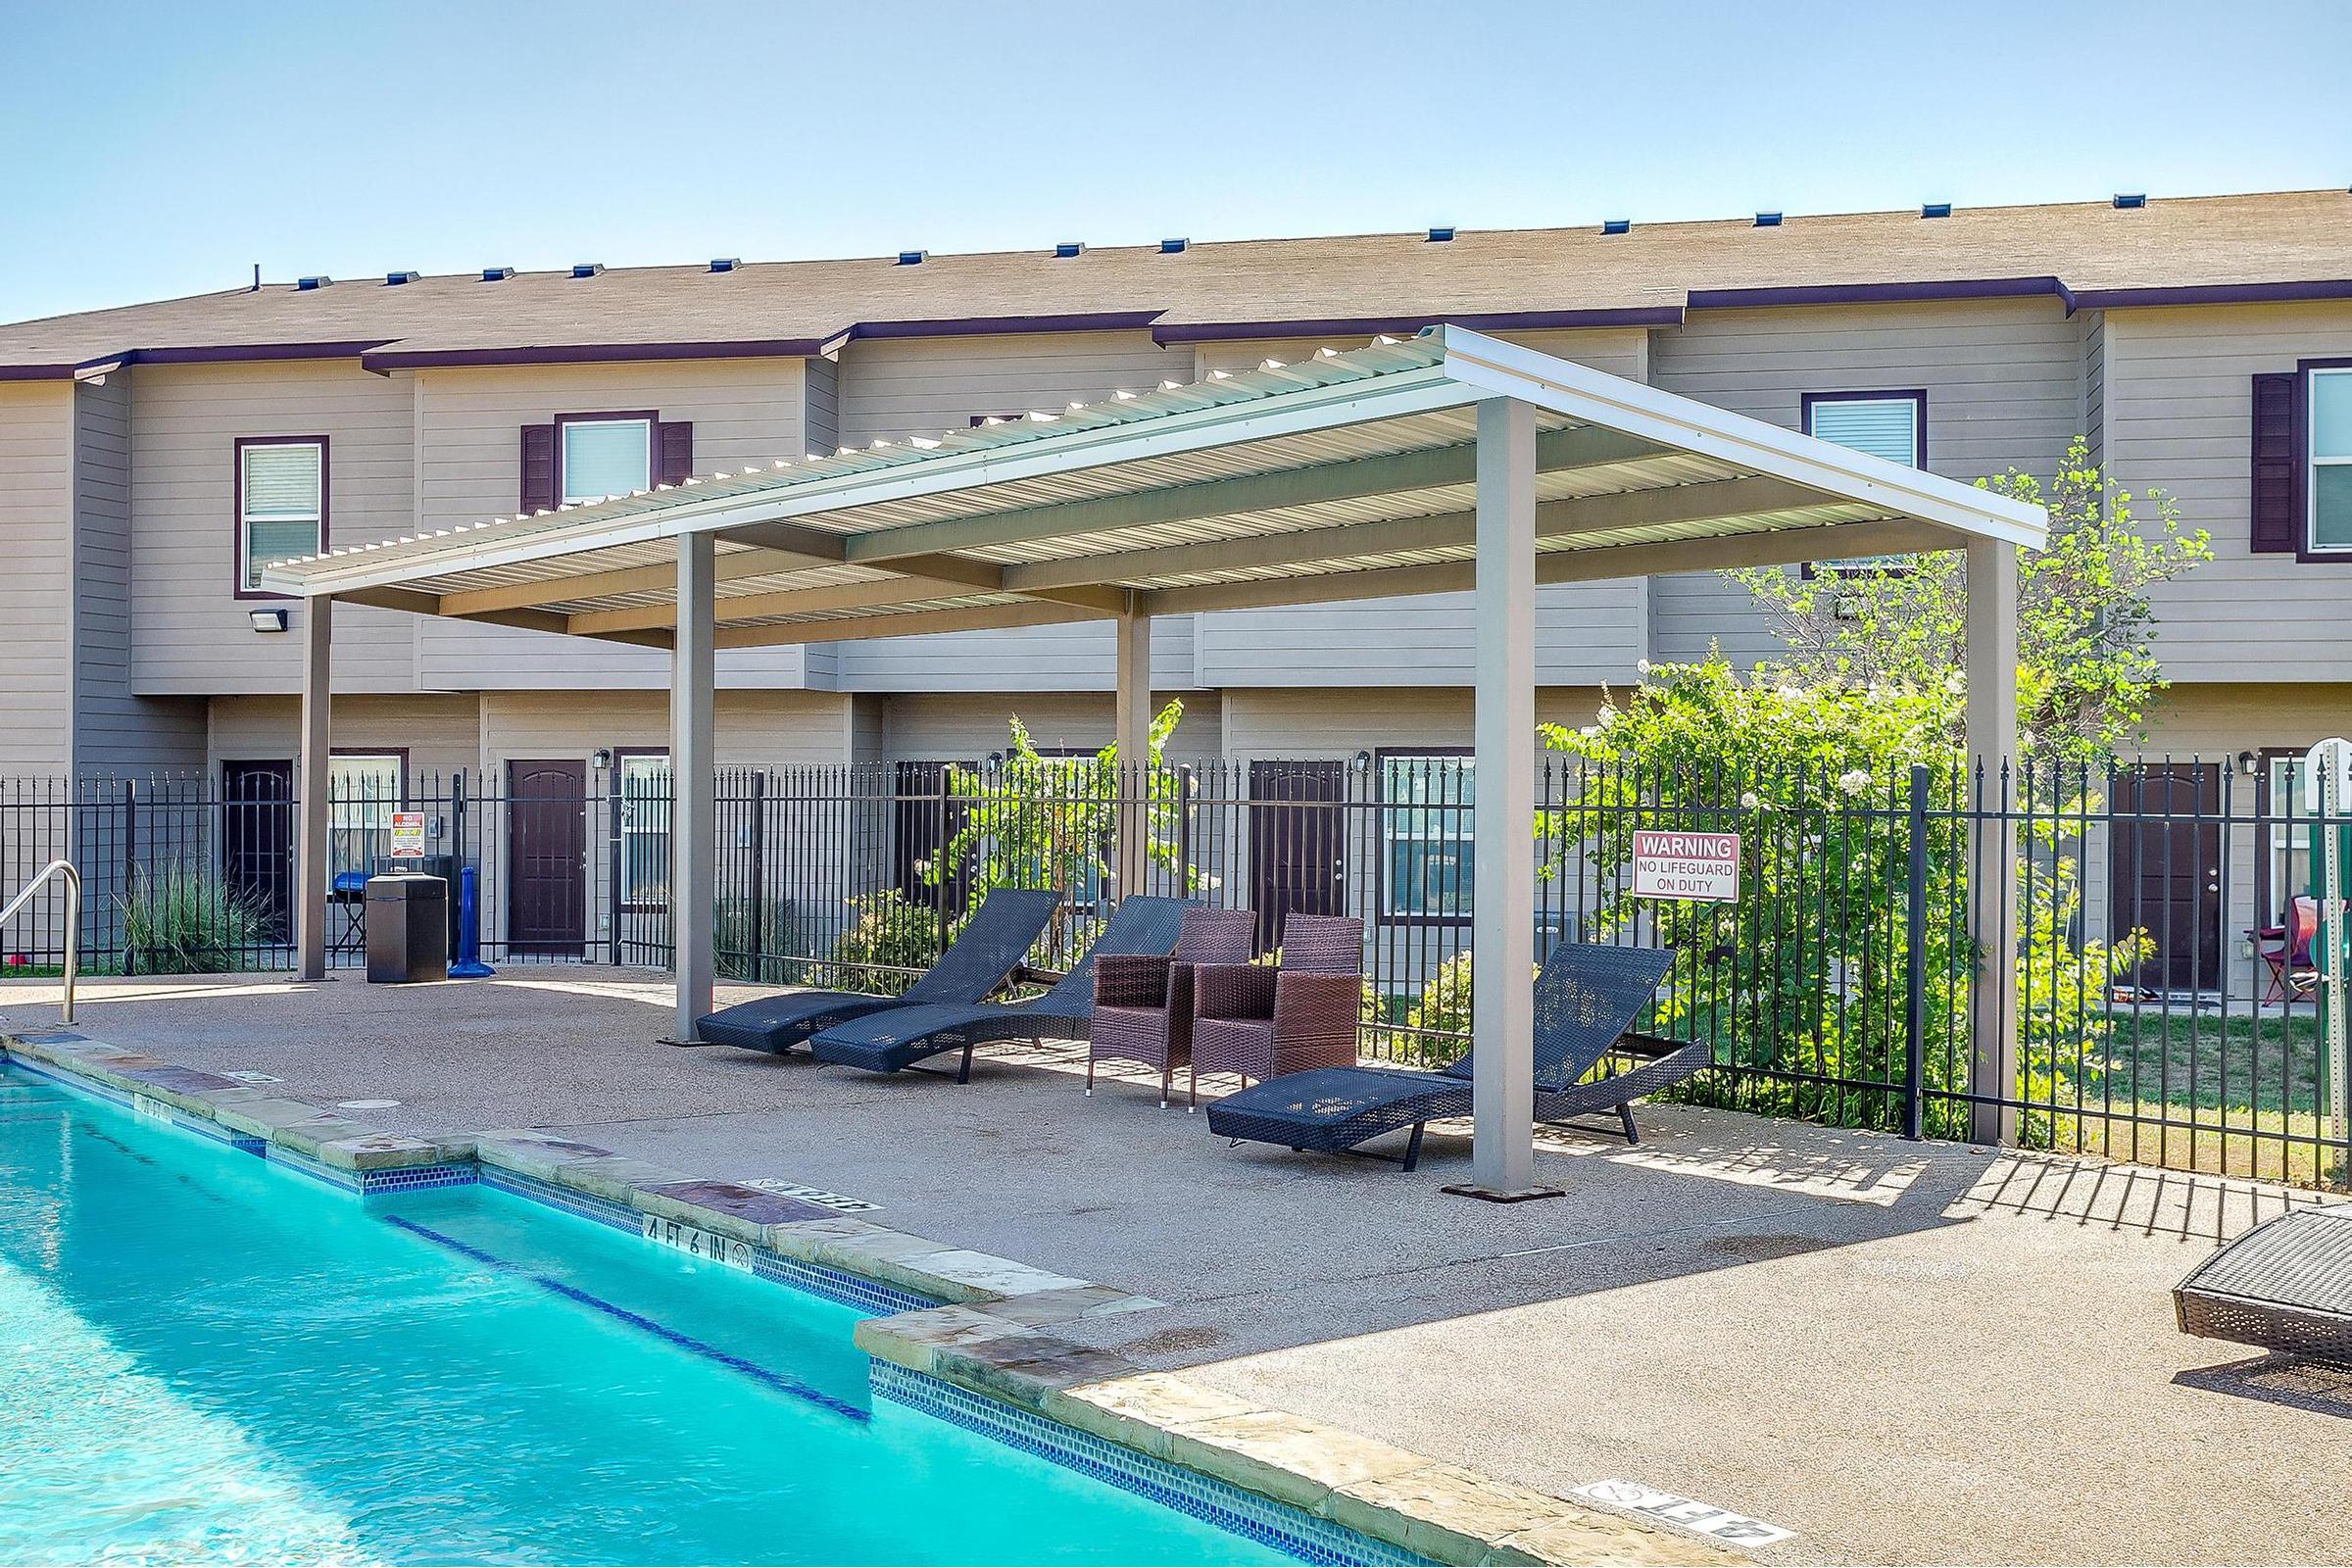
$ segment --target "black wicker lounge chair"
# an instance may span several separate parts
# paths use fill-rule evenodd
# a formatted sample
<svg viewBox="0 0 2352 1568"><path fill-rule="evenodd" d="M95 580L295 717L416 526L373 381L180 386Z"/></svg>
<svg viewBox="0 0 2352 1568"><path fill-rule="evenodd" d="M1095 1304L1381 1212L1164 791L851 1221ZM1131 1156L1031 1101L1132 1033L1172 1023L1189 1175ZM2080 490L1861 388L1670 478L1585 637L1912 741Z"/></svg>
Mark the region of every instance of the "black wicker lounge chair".
<svg viewBox="0 0 2352 1568"><path fill-rule="evenodd" d="M1053 915L1059 896L1051 890L1002 889L991 892L948 949L904 994L890 997L839 991L800 991L760 998L717 1010L698 1020L698 1033L705 1042L781 1054L826 1027L886 1010L929 1004L970 1004L980 1001L1005 984Z"/></svg>
<svg viewBox="0 0 2352 1568"><path fill-rule="evenodd" d="M1672 965L1671 951L1564 943L1554 950L1536 982L1534 1035L1536 1113L1544 1122L1614 1111L1630 1144L1640 1138L1629 1107L1635 1099L1691 1075L1709 1062L1708 1048L1628 1032ZM1440 1072L1371 1066L1318 1068L1262 1082L1213 1102L1207 1112L1211 1132L1236 1140L1271 1143L1298 1151L1372 1153L1357 1147L1391 1132L1411 1131L1401 1155L1374 1154L1416 1169L1427 1122L1472 1113L1472 1057L1468 1053ZM1590 1082L1579 1082L1605 1058L1633 1060L1636 1066Z"/></svg>
<svg viewBox="0 0 2352 1568"><path fill-rule="evenodd" d="M2180 1331L2343 1364L2352 1364L2352 1209L2331 1206L2296 1209L2267 1221L2235 1239L2197 1266L2174 1293Z"/></svg>
<svg viewBox="0 0 2352 1568"><path fill-rule="evenodd" d="M1137 895L1123 900L1084 958L1042 996L1011 1004L917 1004L844 1022L817 1033L809 1041L812 1055L822 1061L879 1072L902 1071L932 1055L960 1050L959 1083L968 1082L975 1046L1004 1039L1085 1039L1094 1005L1096 958L1122 954L1165 955L1172 952L1188 901Z"/></svg>

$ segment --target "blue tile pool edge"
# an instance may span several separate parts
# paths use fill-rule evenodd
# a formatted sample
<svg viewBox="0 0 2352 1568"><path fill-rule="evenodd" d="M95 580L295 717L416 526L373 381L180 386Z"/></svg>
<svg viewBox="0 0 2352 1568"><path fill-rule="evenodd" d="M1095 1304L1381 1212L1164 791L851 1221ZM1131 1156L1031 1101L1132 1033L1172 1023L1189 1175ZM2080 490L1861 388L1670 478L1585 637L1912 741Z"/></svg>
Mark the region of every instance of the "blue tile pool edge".
<svg viewBox="0 0 2352 1568"><path fill-rule="evenodd" d="M875 1357L870 1363L870 1385L875 1396L1050 1461L1310 1564L1419 1568L1432 1560L1221 1480L1079 1430L936 1377Z"/></svg>
<svg viewBox="0 0 2352 1568"><path fill-rule="evenodd" d="M876 1396L1133 1494L1310 1564L1418 1567L1432 1560L1290 1505L910 1368L869 1356L869 1382ZM527 1173L471 1160L366 1171L346 1170L184 1111L159 1099L130 1092L0 1046L0 1064L287 1169L343 1194L362 1198L430 1188L478 1185L635 1236L648 1237L657 1218L617 1200L571 1189ZM945 1302L873 1280L746 1244L754 1275L879 1317L931 1309Z"/></svg>

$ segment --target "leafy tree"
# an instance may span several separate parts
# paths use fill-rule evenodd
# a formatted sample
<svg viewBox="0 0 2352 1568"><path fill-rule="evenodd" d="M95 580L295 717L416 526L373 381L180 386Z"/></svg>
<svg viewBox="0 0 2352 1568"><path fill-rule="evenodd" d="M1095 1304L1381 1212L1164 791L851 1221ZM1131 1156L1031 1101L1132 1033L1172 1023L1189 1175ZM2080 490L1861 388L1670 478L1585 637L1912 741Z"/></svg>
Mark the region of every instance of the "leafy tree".
<svg viewBox="0 0 2352 1568"><path fill-rule="evenodd" d="M1764 1089L1740 1088L1736 1103L1861 1125L1899 1126L1904 1079L1911 763L1927 765L1924 1083L1930 1132L1952 1137L1965 1132L1969 1005L1981 963L1965 938L1966 880L1972 860L1960 801L1961 752L1949 729L1959 697L1944 683L1801 686L1782 672L1742 676L1717 657L1697 664L1649 666L1642 685L1584 729L1544 726L1545 745L1580 760L1577 794L1538 824L1541 841L1557 847L1551 874L1586 873L1594 887L1591 934L1634 933L1678 950L1678 967L1660 996L1663 1031L1711 1043L1716 1059L1765 1071ZM2051 1102L2053 1084L2093 1079L2103 1070L2107 1024L2095 999L2146 955L2140 933L2114 944L2072 942L2080 899L2076 862L2057 838L2057 812L2033 826L2032 873L2021 881L2022 951L2017 956L2025 1099ZM1731 903L1635 900L1626 874L1635 829L1657 827L1740 834L1740 898ZM2021 1136L2046 1145L2055 1130L2048 1117L2028 1117ZM1728 1087L1701 1082L1690 1093L1702 1100L1724 1099ZM1466 990L1467 974L1440 977Z"/></svg>
<svg viewBox="0 0 2352 1568"><path fill-rule="evenodd" d="M2049 510L2051 532L2046 549L2019 552L2019 703L2025 752L2035 757L2078 761L2104 760L2143 733L2148 704L2168 686L2156 655L2151 590L2213 558L2206 530L2182 530L2174 500L2158 491L2144 498L2153 519L2137 515L2131 492L2113 491L2078 436L2049 483L2013 469L1979 486ZM1765 608L1788 651L1765 663L1767 671L1806 687L1860 684L1957 693L1964 664L1966 603L1965 553L1943 550L1808 577L1784 566L1730 571ZM1941 720L1947 738L1959 740L1957 704Z"/></svg>
<svg viewBox="0 0 2352 1568"><path fill-rule="evenodd" d="M923 880L936 887L946 866L960 867L974 906L986 892L997 887L1051 887L1065 899L1091 903L1107 878L1116 850L1120 806L1142 787L1146 810L1146 850L1150 864L1167 872L1171 884L1189 894L1205 886L1204 876L1184 858L1181 835L1184 808L1182 776L1161 766L1164 750L1183 713L1182 701L1172 700L1152 718L1142 769L1124 767L1115 742L1085 758L1049 757L1039 754L1026 727L1016 715L1009 720L1010 747L1001 762L989 767L952 766L947 791L964 807L963 818L939 855L922 866ZM1058 947L1064 917L1057 912L1052 937Z"/></svg>

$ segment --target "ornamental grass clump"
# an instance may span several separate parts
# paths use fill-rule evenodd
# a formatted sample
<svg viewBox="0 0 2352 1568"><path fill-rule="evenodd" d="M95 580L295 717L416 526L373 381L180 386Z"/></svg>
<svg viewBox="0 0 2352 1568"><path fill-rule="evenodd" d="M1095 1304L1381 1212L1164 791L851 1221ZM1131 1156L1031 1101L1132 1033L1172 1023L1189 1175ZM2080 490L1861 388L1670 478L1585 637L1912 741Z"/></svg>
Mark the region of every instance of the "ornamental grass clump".
<svg viewBox="0 0 2352 1568"><path fill-rule="evenodd" d="M233 886L210 868L169 860L159 865L134 867L127 893L118 899L122 924L125 971L155 974L184 974L231 972L270 966L272 923L266 906L250 892Z"/></svg>

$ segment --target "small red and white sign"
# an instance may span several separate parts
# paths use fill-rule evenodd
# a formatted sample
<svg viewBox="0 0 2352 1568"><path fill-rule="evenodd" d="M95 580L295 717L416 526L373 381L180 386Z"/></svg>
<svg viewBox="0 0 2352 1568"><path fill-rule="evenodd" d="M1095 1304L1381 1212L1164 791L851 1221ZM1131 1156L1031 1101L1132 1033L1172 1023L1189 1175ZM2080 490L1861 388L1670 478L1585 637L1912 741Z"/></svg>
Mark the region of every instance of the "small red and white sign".
<svg viewBox="0 0 2352 1568"><path fill-rule="evenodd" d="M1735 902L1739 896L1740 836L1735 833L1690 832L1670 830L1638 830L1634 833L1632 890L1635 897L1711 902Z"/></svg>
<svg viewBox="0 0 2352 1568"><path fill-rule="evenodd" d="M390 856L394 858L421 858L426 853L425 813L417 811L395 811L390 814Z"/></svg>

